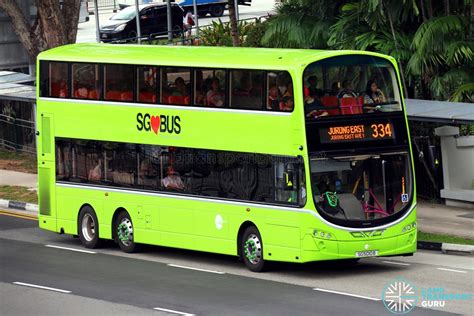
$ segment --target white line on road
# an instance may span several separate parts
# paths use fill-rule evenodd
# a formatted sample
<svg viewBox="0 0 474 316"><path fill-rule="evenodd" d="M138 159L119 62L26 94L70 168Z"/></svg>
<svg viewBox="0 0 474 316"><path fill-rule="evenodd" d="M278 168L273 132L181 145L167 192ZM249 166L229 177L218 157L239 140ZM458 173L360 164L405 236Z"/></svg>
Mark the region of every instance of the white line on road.
<svg viewBox="0 0 474 316"><path fill-rule="evenodd" d="M406 263L391 261L381 261L384 263L396 265L406 266L410 266L410 264Z"/></svg>
<svg viewBox="0 0 474 316"><path fill-rule="evenodd" d="M62 293L71 293L71 291L54 288L37 285L20 282L13 282L13 284L30 287L35 288L43 289L47 290L54 291Z"/></svg>
<svg viewBox="0 0 474 316"><path fill-rule="evenodd" d="M92 251L85 250L72 248L59 246L53 245L45 245L45 247L61 249L66 250L74 251L79 252L92 254L96 254L96 252Z"/></svg>
<svg viewBox="0 0 474 316"><path fill-rule="evenodd" d="M173 310L167 309L156 307L152 309L156 310L170 313L186 316L193 316L196 314L187 313Z"/></svg>
<svg viewBox="0 0 474 316"><path fill-rule="evenodd" d="M184 266L173 264L168 264L168 266L173 267L186 269L199 271L211 273L220 274L225 274L225 272L223 272L211 270L197 268Z"/></svg>
<svg viewBox="0 0 474 316"><path fill-rule="evenodd" d="M444 268L437 268L438 270L447 271L461 273L467 273L467 271L459 270Z"/></svg>
<svg viewBox="0 0 474 316"><path fill-rule="evenodd" d="M353 297L366 299L376 301L380 301L381 299L365 296L353 294L342 292L330 290L318 288L313 288L313 290L318 291L324 292L337 294L349 296Z"/></svg>

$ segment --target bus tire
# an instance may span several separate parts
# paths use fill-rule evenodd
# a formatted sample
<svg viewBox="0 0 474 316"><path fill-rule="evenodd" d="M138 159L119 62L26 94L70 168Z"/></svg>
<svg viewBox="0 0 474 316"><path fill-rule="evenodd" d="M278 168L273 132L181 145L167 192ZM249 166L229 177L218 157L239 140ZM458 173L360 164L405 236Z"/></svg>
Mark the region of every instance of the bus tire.
<svg viewBox="0 0 474 316"><path fill-rule="evenodd" d="M221 17L223 15L225 8L223 5L214 5L210 7L209 11L212 17Z"/></svg>
<svg viewBox="0 0 474 316"><path fill-rule="evenodd" d="M126 210L122 210L117 217L114 227L115 231L116 240L121 250L127 253L131 253L139 251L139 245L134 242L134 229L132 221L130 216Z"/></svg>
<svg viewBox="0 0 474 316"><path fill-rule="evenodd" d="M240 242L240 252L242 256L244 262L248 269L254 272L260 272L264 271L265 267L265 262L263 256L263 244L261 236L258 230L255 226L250 226L245 229Z"/></svg>
<svg viewBox="0 0 474 316"><path fill-rule="evenodd" d="M99 227L98 220L94 209L90 206L87 205L81 208L78 218L78 232L79 238L83 246L87 248L96 248L100 247L101 243L99 236Z"/></svg>

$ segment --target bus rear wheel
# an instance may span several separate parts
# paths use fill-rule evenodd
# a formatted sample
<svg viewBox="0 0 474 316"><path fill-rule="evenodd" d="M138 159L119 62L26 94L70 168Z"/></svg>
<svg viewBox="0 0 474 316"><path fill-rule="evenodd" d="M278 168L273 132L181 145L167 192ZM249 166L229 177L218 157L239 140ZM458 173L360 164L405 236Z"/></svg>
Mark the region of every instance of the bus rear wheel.
<svg viewBox="0 0 474 316"><path fill-rule="evenodd" d="M223 15L225 8L223 5L214 5L210 7L209 11L212 17L221 17Z"/></svg>
<svg viewBox="0 0 474 316"><path fill-rule="evenodd" d="M129 253L137 252L139 249L139 245L134 242L134 229L132 221L127 211L121 211L117 217L115 224L115 232L116 240L118 244L122 251Z"/></svg>
<svg viewBox="0 0 474 316"><path fill-rule="evenodd" d="M240 252L244 262L248 269L254 272L260 272L264 271L265 267L265 262L263 258L263 246L262 239L258 230L255 226L250 226L246 228L242 236Z"/></svg>
<svg viewBox="0 0 474 316"><path fill-rule="evenodd" d="M94 210L91 206L85 206L81 208L78 218L78 231L80 240L83 246L87 248L97 248L101 246L101 241L99 238L99 229L98 220Z"/></svg>

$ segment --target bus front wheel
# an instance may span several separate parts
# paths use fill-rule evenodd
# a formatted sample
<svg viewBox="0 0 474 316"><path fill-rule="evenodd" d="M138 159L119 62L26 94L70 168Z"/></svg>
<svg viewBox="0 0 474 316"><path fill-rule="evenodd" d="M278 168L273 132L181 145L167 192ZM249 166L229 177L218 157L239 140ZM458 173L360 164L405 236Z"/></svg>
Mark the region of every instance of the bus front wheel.
<svg viewBox="0 0 474 316"><path fill-rule="evenodd" d="M130 216L127 211L123 210L118 214L115 224L115 232L116 240L118 244L122 251L129 253L137 252L139 249L139 245L134 242L134 229L132 221Z"/></svg>
<svg viewBox="0 0 474 316"><path fill-rule="evenodd" d="M263 258L263 244L261 236L258 230L255 226L250 226L246 228L242 236L240 252L244 261L244 262L248 269L254 272L260 272L264 271L265 266L265 262Z"/></svg>
<svg viewBox="0 0 474 316"><path fill-rule="evenodd" d="M98 248L102 242L99 238L99 229L98 220L94 210L91 206L85 206L81 208L78 219L78 231L80 240L83 246L87 248Z"/></svg>

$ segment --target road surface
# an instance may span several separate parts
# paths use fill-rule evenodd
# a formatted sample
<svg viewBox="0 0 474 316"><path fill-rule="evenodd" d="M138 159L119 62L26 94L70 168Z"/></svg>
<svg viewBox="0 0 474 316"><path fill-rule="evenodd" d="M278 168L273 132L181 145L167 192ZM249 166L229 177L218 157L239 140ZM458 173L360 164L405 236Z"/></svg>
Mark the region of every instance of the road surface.
<svg viewBox="0 0 474 316"><path fill-rule="evenodd" d="M147 247L142 254L124 254L112 242L101 249L93 250L82 248L78 239L37 229L37 221L0 215L0 246L1 251L0 304L1 313L7 315L27 314L46 315L56 313L75 315L86 314L112 314L217 315L389 315L380 299L384 285L395 278L402 277L418 287L443 287L447 293L473 293L473 258L420 252L413 257L367 259L354 266L332 263L304 264L275 264L270 272L257 274L250 272L234 257L180 250L162 247ZM472 315L473 301L446 301L446 306L438 311L420 308L415 309L410 315L445 315L449 312Z"/></svg>

